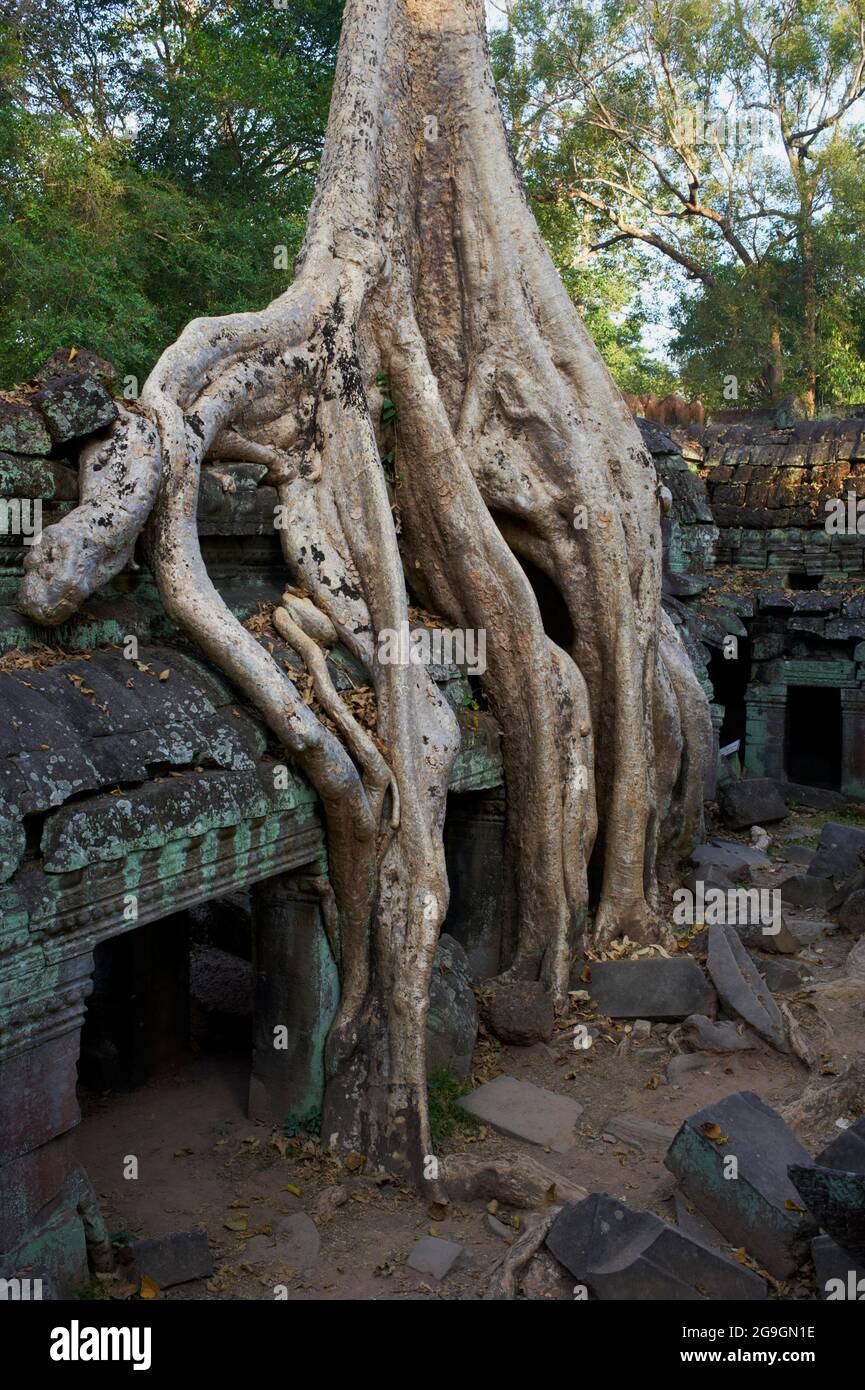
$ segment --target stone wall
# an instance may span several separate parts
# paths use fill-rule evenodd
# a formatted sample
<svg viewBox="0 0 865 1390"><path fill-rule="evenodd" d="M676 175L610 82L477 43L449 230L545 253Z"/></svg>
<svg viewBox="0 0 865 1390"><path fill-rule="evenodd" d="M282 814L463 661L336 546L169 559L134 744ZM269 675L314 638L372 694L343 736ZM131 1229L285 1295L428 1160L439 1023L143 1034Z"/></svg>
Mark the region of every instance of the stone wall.
<svg viewBox="0 0 865 1390"><path fill-rule="evenodd" d="M666 604L703 664L703 679L713 694L713 716L720 743L732 740L730 721L734 705L743 704L735 725L742 756L720 761L719 776L768 776L790 787L819 782L825 790L865 799L865 523L844 532L827 529L827 505L849 496L865 498L865 420L857 417L796 422L782 429L764 420L725 422L668 433L664 444L656 426L643 425L644 436L655 454L661 476L673 494L665 580Z"/></svg>

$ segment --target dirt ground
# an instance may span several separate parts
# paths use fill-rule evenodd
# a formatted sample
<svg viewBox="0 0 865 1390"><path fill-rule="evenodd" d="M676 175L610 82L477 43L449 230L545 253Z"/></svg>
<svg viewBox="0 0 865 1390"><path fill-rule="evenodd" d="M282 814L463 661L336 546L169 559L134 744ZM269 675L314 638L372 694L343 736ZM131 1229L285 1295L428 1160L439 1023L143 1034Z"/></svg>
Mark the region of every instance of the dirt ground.
<svg viewBox="0 0 865 1390"><path fill-rule="evenodd" d="M483 1201L452 1204L443 1220L411 1191L322 1155L316 1140L289 1140L244 1117L248 1064L243 1056L229 1053L194 1057L136 1091L124 1095L82 1093L81 1159L92 1177L111 1232L152 1237L201 1225L208 1231L215 1267L214 1277L160 1291L159 1299L274 1299L276 1286L284 1284L289 1300L476 1299L482 1297L493 1269L507 1251L507 1241L492 1230ZM655 1025L647 1040L633 1039L630 1025L599 1019L593 1047L577 1051L565 1033L591 1016L577 1000L552 1043L510 1048L482 1035L475 1059L476 1084L504 1073L572 1097L583 1106L573 1150L560 1155L461 1123L456 1107L446 1105L443 1124L452 1130L436 1144L439 1153L467 1150L485 1156L523 1151L584 1189L607 1192L633 1206L673 1220L672 1181L663 1166L664 1138L634 1146L611 1135L607 1126L621 1113L641 1116L673 1134L685 1116L736 1090L750 1089L778 1110L799 1097L811 1077L805 1065L759 1042L755 1051L726 1054L700 1053L701 1065L669 1083L664 1069L683 1044L674 1026ZM816 1071L829 1083L861 1045L865 1000L824 998L808 984L794 996L785 996L821 1053ZM287 1265L271 1235L280 1220L299 1211L314 1216L322 1239L319 1256L309 1268ZM468 1261L440 1283L405 1267L414 1242L429 1232L461 1243ZM816 844L824 816L798 814L771 831L773 867L764 882L777 884L794 868L783 860L784 844ZM804 951L815 984L836 978L855 940L840 929ZM774 1297L814 1298L815 1289L807 1267L798 1281L771 1290ZM138 1290L122 1277L94 1287L93 1296L134 1297ZM341 1187L345 1201L328 1215L317 1214L323 1190ZM500 1208L494 1214L516 1233L533 1215ZM131 1154L138 1158L138 1179L123 1179L124 1160ZM569 1297L565 1280L552 1296Z"/></svg>

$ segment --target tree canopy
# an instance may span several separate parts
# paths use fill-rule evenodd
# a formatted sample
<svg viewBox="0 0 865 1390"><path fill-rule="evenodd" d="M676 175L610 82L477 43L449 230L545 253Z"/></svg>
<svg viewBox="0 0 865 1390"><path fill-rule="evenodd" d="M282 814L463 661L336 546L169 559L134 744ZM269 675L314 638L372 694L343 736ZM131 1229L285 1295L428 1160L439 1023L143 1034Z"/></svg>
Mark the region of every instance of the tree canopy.
<svg viewBox="0 0 865 1390"><path fill-rule="evenodd" d="M683 389L715 406L755 404L796 390L811 407L865 398L865 184L863 180L864 0L519 0L499 10L492 37L494 69L509 136L534 212L563 280L621 388L633 391ZM143 380L164 345L194 312L227 312L265 302L286 285L302 237L324 138L343 0L146 0L11 0L0 28L0 248L5 290L0 313L0 381L25 378L58 343L82 343L115 360L121 375ZM658 322L666 327L669 361L647 346Z"/></svg>

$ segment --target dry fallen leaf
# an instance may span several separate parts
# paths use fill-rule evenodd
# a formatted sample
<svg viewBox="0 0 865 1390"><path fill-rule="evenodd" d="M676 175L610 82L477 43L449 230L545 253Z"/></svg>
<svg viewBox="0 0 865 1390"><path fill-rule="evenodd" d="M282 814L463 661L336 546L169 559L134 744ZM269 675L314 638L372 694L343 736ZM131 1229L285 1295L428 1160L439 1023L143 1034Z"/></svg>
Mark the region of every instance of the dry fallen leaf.
<svg viewBox="0 0 865 1390"><path fill-rule="evenodd" d="M724 1145L728 1143L728 1136L723 1134L721 1128L717 1123L709 1122L704 1122L701 1126L701 1132L708 1138L719 1145Z"/></svg>
<svg viewBox="0 0 865 1390"><path fill-rule="evenodd" d="M145 1300L154 1300L160 1291L160 1286L147 1275L142 1273L139 1293L141 1298Z"/></svg>

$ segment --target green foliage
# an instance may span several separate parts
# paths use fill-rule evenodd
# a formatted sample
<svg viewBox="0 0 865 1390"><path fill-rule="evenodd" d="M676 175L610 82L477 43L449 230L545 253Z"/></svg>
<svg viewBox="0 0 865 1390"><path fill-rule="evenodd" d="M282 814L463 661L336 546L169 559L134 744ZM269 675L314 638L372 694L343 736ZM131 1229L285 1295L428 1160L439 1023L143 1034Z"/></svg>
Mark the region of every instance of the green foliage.
<svg viewBox="0 0 865 1390"><path fill-rule="evenodd" d="M0 309L0 384L28 377L57 345L84 345L115 362L120 379L133 374L141 384L162 351L196 315L234 312L267 302L286 288L302 236L324 134L341 12L340 0L291 0L281 9L244 0L220 0L206 7L152 6L141 0L125 5L105 0L33 0L26 25L0 27L0 74L7 97L0 105L0 251L5 289Z"/></svg>
<svg viewBox="0 0 865 1390"><path fill-rule="evenodd" d="M865 196L861 99L841 108L846 85L855 75L865 0L516 0L492 36L493 63L506 124L534 214L564 282L619 386L634 393L684 390L717 407L742 404L812 384L820 405L865 398ZM287 286L302 237L323 144L343 0L209 0L205 6L165 0L29 0L0 22L0 250L4 292L0 309L0 386L26 378L57 345L89 346L142 383L160 353L192 317L263 305ZM647 346L656 327L673 319L675 367ZM385 389L386 472L396 482L394 405ZM695 112L726 123L718 139L698 137L688 123ZM814 280L816 308L811 329L804 309L806 267ZM767 385L766 363L782 359L785 381ZM724 396L735 377L739 399Z"/></svg>
<svg viewBox="0 0 865 1390"><path fill-rule="evenodd" d="M441 1070L428 1079L428 1108L431 1136L434 1145L437 1149L445 1140L455 1138L461 1134L471 1134L477 1132L479 1125L477 1120L459 1106L459 1099L468 1093L472 1086L462 1082L447 1070Z"/></svg>
<svg viewBox="0 0 865 1390"><path fill-rule="evenodd" d="M862 182L865 0L517 0L492 42L498 85L517 161L559 268L571 289L577 267L587 305L594 285L606 313L586 318L620 384L648 381L634 353L633 323L650 324L662 295L671 304L678 335L670 347L680 363L683 387L714 405L744 405L801 389L824 403L861 398L865 384L865 243ZM739 400L722 399L732 376L739 382ZM617 282L625 297L615 311Z"/></svg>

